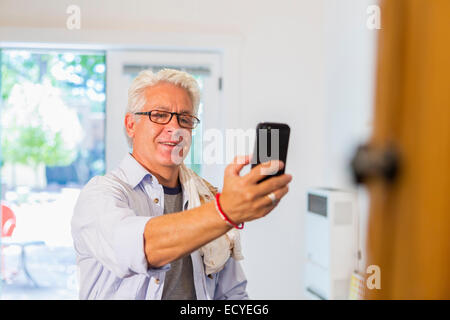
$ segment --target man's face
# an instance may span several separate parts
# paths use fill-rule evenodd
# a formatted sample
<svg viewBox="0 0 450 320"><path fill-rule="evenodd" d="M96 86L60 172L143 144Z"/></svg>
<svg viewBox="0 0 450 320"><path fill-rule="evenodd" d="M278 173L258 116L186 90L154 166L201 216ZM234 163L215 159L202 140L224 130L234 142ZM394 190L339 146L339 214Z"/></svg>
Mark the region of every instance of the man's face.
<svg viewBox="0 0 450 320"><path fill-rule="evenodd" d="M178 123L176 115L174 115L169 123L165 124L160 124L152 122L147 115L139 115L140 119L138 122L134 122L132 131L133 147L133 155L137 156L146 163L147 166L155 169L161 166L170 167L179 165L182 159L186 157L190 147L191 141L191 129L181 128ZM189 94L185 89L170 83L162 82L151 87L147 88L145 92L146 104L141 111L144 112L155 110L163 110L172 112L193 114L193 106ZM169 142L182 142L178 146L174 146L163 144ZM178 163L173 161L178 157ZM129 135L131 130L128 130Z"/></svg>

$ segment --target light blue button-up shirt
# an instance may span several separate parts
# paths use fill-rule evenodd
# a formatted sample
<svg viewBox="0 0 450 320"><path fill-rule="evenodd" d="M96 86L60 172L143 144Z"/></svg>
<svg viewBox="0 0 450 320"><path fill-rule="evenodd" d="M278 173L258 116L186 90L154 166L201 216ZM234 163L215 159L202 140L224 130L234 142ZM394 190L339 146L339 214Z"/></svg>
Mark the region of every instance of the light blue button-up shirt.
<svg viewBox="0 0 450 320"><path fill-rule="evenodd" d="M79 299L161 299L164 284L165 274L170 268L170 264L157 268L149 268L144 251L144 229L147 222L154 217L164 214L164 192L161 184L128 153L118 168L105 175L92 178L82 190L75 207L71 223L74 246L76 252L79 275ZM193 265L193 275L196 294L198 300L221 299L248 299L246 288L247 280L239 263L232 258L228 260L223 270L215 274L211 278L205 275L202 257L198 250L191 253ZM183 188L183 209L187 209L189 199Z"/></svg>

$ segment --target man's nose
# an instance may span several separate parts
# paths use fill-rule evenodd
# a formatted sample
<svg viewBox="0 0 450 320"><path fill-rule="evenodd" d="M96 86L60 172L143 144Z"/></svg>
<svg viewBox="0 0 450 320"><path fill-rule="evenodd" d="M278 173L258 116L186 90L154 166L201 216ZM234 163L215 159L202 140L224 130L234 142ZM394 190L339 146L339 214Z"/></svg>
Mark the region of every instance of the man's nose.
<svg viewBox="0 0 450 320"><path fill-rule="evenodd" d="M166 125L165 124L166 128L171 129L180 129L181 127L179 125L178 120L176 115L174 114L171 120Z"/></svg>

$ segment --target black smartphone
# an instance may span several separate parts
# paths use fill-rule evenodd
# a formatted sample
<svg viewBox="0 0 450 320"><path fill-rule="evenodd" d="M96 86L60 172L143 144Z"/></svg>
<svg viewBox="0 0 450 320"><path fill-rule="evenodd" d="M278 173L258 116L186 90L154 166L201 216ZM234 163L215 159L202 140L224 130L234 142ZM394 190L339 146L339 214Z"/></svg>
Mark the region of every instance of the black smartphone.
<svg viewBox="0 0 450 320"><path fill-rule="evenodd" d="M275 174L273 175L268 175L259 181L258 184L272 177L282 175L285 171L287 154L290 134L290 128L287 124L281 123L264 122L257 124L255 144L251 165L252 168L259 164L272 160L280 160L284 162L284 167Z"/></svg>

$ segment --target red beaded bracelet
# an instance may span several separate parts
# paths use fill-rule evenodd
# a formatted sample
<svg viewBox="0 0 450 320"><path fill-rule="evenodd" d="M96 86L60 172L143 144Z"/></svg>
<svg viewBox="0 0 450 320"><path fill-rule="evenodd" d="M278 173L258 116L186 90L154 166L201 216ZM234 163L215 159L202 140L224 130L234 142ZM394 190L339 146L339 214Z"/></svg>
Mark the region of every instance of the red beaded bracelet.
<svg viewBox="0 0 450 320"><path fill-rule="evenodd" d="M244 225L243 221L241 224L237 225L230 220L222 210L220 205L219 200L220 193L216 193L215 197L216 199L216 203L215 201L217 211L219 212L223 220L228 224L238 229L243 229Z"/></svg>

